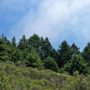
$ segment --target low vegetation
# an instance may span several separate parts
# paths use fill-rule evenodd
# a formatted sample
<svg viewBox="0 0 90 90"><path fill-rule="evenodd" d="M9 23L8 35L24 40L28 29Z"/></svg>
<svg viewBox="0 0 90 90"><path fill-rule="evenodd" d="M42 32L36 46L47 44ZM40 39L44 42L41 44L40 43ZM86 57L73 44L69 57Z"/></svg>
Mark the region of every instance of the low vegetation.
<svg viewBox="0 0 90 90"><path fill-rule="evenodd" d="M39 37L38 35L34 34L34 35L27 39L26 39L25 35L20 39L18 43L16 43L16 40L14 36L11 41L7 39L4 35L1 35L0 40L0 90L90 90L90 43L87 44L87 45L82 52L79 49L74 43L71 45L70 45L65 41L62 42L58 50L55 50L50 43L48 38Z"/></svg>
<svg viewBox="0 0 90 90"><path fill-rule="evenodd" d="M19 65L19 67L14 64L15 63L9 62L5 62L7 63L0 63L0 90L90 90L90 76L79 75L77 72L72 76L69 75L64 73L64 74L57 73L50 70L43 70L39 71L41 70L25 67L20 67Z"/></svg>

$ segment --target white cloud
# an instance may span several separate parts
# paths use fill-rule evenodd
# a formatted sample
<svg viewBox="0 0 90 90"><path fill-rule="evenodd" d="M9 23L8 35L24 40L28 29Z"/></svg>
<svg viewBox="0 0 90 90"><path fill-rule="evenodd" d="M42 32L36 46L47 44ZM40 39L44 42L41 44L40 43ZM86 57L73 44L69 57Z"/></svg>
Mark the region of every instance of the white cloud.
<svg viewBox="0 0 90 90"><path fill-rule="evenodd" d="M28 36L32 35L34 33L41 35L39 36L44 36L44 37L48 36L52 42L56 42L56 39L58 43L61 39L66 39L72 34L74 34L77 38L77 40L80 40L82 38L86 40L87 42L89 38L90 39L89 33L90 33L89 29L90 27L86 25L88 24L86 23L90 23L90 22L83 22L86 20L79 20L80 17L81 19L86 16L81 17L78 15L82 13L83 14L81 15L86 14L87 14L86 11L85 13L86 9L90 8L90 0L39 0L39 4L37 6L36 11L32 11L30 10L26 16L22 18L22 19L18 24L18 25L13 28L17 29L16 32L17 34L17 30L19 30L23 31L19 33L26 34ZM72 29L71 32L69 29L68 31L68 26L67 24L71 25ZM89 10L87 10L87 11L89 14ZM89 16L88 17L89 19Z"/></svg>

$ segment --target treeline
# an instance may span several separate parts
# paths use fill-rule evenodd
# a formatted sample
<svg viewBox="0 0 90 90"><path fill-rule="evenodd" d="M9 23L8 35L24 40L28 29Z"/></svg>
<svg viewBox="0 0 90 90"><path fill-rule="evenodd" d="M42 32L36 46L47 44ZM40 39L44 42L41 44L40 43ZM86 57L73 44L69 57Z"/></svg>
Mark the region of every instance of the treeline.
<svg viewBox="0 0 90 90"><path fill-rule="evenodd" d="M66 72L72 75L77 72L80 74L85 74L85 75L90 73L90 43L87 44L87 45L82 52L80 52L80 48L77 47L74 42L72 45L70 45L66 42L68 41L63 41L59 47L58 50L55 50L52 46L48 38L39 37L38 35L34 34L34 35L27 39L24 34L22 37L19 41L17 45L16 40L16 38L14 37L10 40L7 39L6 36L2 35L0 37L0 62L6 62L10 61L15 63L18 66L23 66L28 67L37 68L41 70L45 69L49 69L54 71L57 72L62 72L60 73Z"/></svg>

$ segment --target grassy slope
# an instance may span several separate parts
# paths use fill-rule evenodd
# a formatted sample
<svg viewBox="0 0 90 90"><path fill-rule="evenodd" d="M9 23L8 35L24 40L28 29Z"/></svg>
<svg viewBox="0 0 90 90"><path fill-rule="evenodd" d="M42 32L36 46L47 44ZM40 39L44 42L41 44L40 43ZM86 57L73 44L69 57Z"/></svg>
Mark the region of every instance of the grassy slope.
<svg viewBox="0 0 90 90"><path fill-rule="evenodd" d="M64 74L55 73L55 72L48 70L38 71L40 70L30 68L22 67L18 67L16 66L12 63L0 63L0 90L90 90L90 78L88 75L87 77L83 76L75 75L76 76L71 76L67 74L66 75Z"/></svg>

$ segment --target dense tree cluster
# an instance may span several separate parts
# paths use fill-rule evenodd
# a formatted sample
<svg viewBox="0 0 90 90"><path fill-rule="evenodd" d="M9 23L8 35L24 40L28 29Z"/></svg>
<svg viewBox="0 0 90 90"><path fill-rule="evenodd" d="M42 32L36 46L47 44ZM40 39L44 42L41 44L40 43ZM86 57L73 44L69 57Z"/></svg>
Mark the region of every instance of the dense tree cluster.
<svg viewBox="0 0 90 90"><path fill-rule="evenodd" d="M20 42L16 43L16 39L14 36L11 40L11 41L9 40L3 35L0 36L0 62L12 61L13 62L17 65L21 65L23 66L35 68L42 69L50 69L56 72L67 72L72 75L76 72L80 73L81 74L86 74L90 72L89 70L90 66L90 43L87 44L87 45L81 53L79 49L74 43L71 45L68 44L67 41L63 41L59 47L59 49L57 50L54 49L51 44L48 38L39 37L38 35L34 34L34 35L27 39L24 34L22 37L19 41Z"/></svg>

